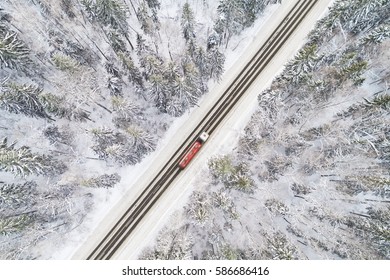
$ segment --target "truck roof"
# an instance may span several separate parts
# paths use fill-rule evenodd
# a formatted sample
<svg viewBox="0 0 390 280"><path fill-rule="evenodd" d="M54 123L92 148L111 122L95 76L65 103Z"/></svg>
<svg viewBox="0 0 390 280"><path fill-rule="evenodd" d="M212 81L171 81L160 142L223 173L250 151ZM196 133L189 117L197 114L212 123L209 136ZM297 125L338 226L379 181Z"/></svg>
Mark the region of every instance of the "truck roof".
<svg viewBox="0 0 390 280"><path fill-rule="evenodd" d="M207 141L207 140L209 136L210 135L206 132L202 132L199 137L199 139L203 142Z"/></svg>

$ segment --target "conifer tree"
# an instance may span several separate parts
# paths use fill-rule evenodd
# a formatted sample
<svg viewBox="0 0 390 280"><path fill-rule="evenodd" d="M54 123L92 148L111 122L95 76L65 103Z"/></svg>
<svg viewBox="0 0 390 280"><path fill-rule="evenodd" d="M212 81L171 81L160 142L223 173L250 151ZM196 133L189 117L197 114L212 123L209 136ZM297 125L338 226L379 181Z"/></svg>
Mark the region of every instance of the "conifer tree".
<svg viewBox="0 0 390 280"><path fill-rule="evenodd" d="M32 61L28 58L30 51L22 41L18 39L16 33L9 32L3 33L5 32L0 32L0 68L25 69Z"/></svg>
<svg viewBox="0 0 390 280"><path fill-rule="evenodd" d="M129 143L133 148L134 153L138 155L139 159L140 158L144 155L154 150L156 146L156 141L154 137L141 128L137 126L130 126L124 131L130 136Z"/></svg>
<svg viewBox="0 0 390 280"><path fill-rule="evenodd" d="M194 54L194 61L201 75L201 76L205 76L207 72L208 74L209 68L209 64L207 55L205 50L201 47L197 47Z"/></svg>
<svg viewBox="0 0 390 280"><path fill-rule="evenodd" d="M166 110L167 96L167 87L164 79L162 75L160 74L153 74L155 75L151 75L149 79L150 85L148 89L148 93L154 102L156 106L161 112L165 112Z"/></svg>
<svg viewBox="0 0 390 280"><path fill-rule="evenodd" d="M207 55L207 59L209 67L208 69L209 73L209 77L217 81L219 81L223 73L224 69L225 56L216 47L208 51Z"/></svg>
<svg viewBox="0 0 390 280"><path fill-rule="evenodd" d="M153 31L154 25L153 27L153 22L148 13L148 9L145 3L143 1L138 8L137 15L137 17L141 25L141 29L143 30L145 34L149 34L153 33L154 29Z"/></svg>
<svg viewBox="0 0 390 280"><path fill-rule="evenodd" d="M187 43L190 39L191 39L195 37L195 29L194 31L195 20L193 12L188 2L183 5L181 20L181 24L183 35Z"/></svg>
<svg viewBox="0 0 390 280"><path fill-rule="evenodd" d="M106 174L88 179L81 182L81 185L92 188L113 188L121 179L120 175L116 173L112 173L114 174Z"/></svg>
<svg viewBox="0 0 390 280"><path fill-rule="evenodd" d="M32 222L32 220L30 216L26 214L10 217L0 217L0 235L7 235L19 232L22 230Z"/></svg>
<svg viewBox="0 0 390 280"><path fill-rule="evenodd" d="M20 114L24 114L31 117L35 117L46 118L50 119L49 115L45 112L45 108L39 99L39 95L42 93L42 89L36 86L32 85L19 85L12 83L4 83L0 85L0 108L1 108L12 113Z"/></svg>
<svg viewBox="0 0 390 280"><path fill-rule="evenodd" d="M140 71L129 54L122 52L118 52L118 57L120 60L124 69L125 69L129 76L128 77L131 82L136 86L137 86L141 89L144 89L144 82Z"/></svg>
<svg viewBox="0 0 390 280"><path fill-rule="evenodd" d="M15 148L16 142L8 145L6 137L0 142L0 170L13 173L16 176L24 177L31 174L42 175L52 175L64 173L66 166L56 161L50 157L45 155L41 155L35 154L31 152L30 148L24 146L19 148Z"/></svg>
<svg viewBox="0 0 390 280"><path fill-rule="evenodd" d="M36 193L36 187L37 187L36 183L32 181L29 181L22 184L7 184L3 182L0 182L0 209L16 209L22 207L29 207L33 203L32 198Z"/></svg>
<svg viewBox="0 0 390 280"><path fill-rule="evenodd" d="M105 25L109 25L122 31L122 33L127 31L127 10L124 4L121 0L96 0L95 8L95 12L97 19Z"/></svg>

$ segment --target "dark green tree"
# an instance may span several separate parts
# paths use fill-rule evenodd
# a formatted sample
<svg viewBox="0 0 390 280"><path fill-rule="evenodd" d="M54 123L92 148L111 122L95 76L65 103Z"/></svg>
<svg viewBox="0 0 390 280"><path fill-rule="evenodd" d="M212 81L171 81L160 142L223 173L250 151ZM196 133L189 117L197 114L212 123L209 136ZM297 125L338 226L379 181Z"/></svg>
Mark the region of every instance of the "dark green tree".
<svg viewBox="0 0 390 280"><path fill-rule="evenodd" d="M189 4L185 3L183 6L181 20L181 24L183 35L187 43L190 39L195 37L195 20L193 12Z"/></svg>
<svg viewBox="0 0 390 280"><path fill-rule="evenodd" d="M224 71L224 69L225 55L218 50L218 48L213 48L207 52L208 70L208 76L213 79L217 81L220 81L220 79Z"/></svg>
<svg viewBox="0 0 390 280"><path fill-rule="evenodd" d="M25 69L31 62L29 57L30 51L27 47L22 41L18 39L16 33L9 32L3 33L5 32L0 32L0 68Z"/></svg>
<svg viewBox="0 0 390 280"><path fill-rule="evenodd" d="M12 173L16 176L24 177L28 175L34 174L39 175L54 175L63 173L66 169L65 165L55 160L49 156L43 155L39 155L31 152L30 148L23 146L19 148L15 148L16 142L8 145L6 137L0 142L0 170L3 171Z"/></svg>
<svg viewBox="0 0 390 280"><path fill-rule="evenodd" d="M20 114L24 114L28 116L33 117L45 118L50 119L49 115L46 113L45 108L39 99L39 95L42 93L42 89L40 87L32 85L20 85L13 83L3 83L0 87L0 108L1 108L12 113Z"/></svg>

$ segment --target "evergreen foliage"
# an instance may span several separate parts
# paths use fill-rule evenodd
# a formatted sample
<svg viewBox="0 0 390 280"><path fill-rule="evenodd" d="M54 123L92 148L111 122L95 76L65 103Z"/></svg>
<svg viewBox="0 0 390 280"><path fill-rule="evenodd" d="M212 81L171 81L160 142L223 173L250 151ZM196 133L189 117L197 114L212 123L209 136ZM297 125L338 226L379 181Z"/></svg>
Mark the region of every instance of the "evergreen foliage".
<svg viewBox="0 0 390 280"><path fill-rule="evenodd" d="M127 123L135 119L141 112L140 108L132 102L122 97L112 97L112 105L113 111L117 114L117 118L115 122L116 123Z"/></svg>
<svg viewBox="0 0 390 280"><path fill-rule="evenodd" d="M126 71L128 75L129 79L134 85L139 87L139 89L144 89L144 83L141 72L140 71L129 54L123 52L119 52L117 55L121 62L123 67Z"/></svg>
<svg viewBox="0 0 390 280"><path fill-rule="evenodd" d="M5 83L5 82L0 85L0 108L9 112L19 114L24 114L31 117L50 118L48 114L45 112L45 108L40 101L39 96L42 92L42 89L36 86L32 85L18 85L14 83Z"/></svg>
<svg viewBox="0 0 390 280"><path fill-rule="evenodd" d="M316 44L310 44L312 45L307 45L300 50L293 60L289 62L284 73L283 74L284 78L297 84L306 76L310 74L316 67L322 58L323 57L319 55L317 50L318 48Z"/></svg>
<svg viewBox="0 0 390 280"><path fill-rule="evenodd" d="M3 182L0 182L0 209L15 209L23 207L27 207L31 206L32 202L31 198L36 192L36 187L37 187L36 183L32 181L29 181L22 184L7 184Z"/></svg>
<svg viewBox="0 0 390 280"><path fill-rule="evenodd" d="M162 112L166 112L167 102L167 96L166 83L161 74L155 74L150 76L149 81L150 85L148 89L148 93L154 102L156 107Z"/></svg>
<svg viewBox="0 0 390 280"><path fill-rule="evenodd" d="M381 43L385 40L389 38L390 38L390 24L385 24L377 27L370 32L366 35L360 40L362 45L376 45Z"/></svg>
<svg viewBox="0 0 390 280"><path fill-rule="evenodd" d="M188 234L188 226L183 226L176 229L170 229L166 227L163 228L161 234L157 237L156 245L154 249L143 252L141 259L150 260L187 260L191 259L191 250L193 246L193 240L192 236Z"/></svg>
<svg viewBox="0 0 390 280"><path fill-rule="evenodd" d="M98 20L104 25L110 25L114 28L121 30L122 32L126 32L127 28L127 9L124 3L120 0L96 0L94 7L94 12Z"/></svg>
<svg viewBox="0 0 390 280"><path fill-rule="evenodd" d="M193 58L196 65L202 77L207 75L208 74L210 70L209 71L208 57L206 51L201 47L197 47L194 53L194 57Z"/></svg>
<svg viewBox="0 0 390 280"><path fill-rule="evenodd" d="M103 30L105 30L105 33L110 43L110 44L115 52L125 52L126 50L126 44L123 38L123 34L116 29L111 27L107 27Z"/></svg>
<svg viewBox="0 0 390 280"><path fill-rule="evenodd" d="M183 5L181 20L181 24L183 35L185 39L187 42L191 39L195 37L195 29L194 31L195 25L195 20L193 12L188 2Z"/></svg>
<svg viewBox="0 0 390 280"><path fill-rule="evenodd" d="M220 38L225 38L227 45L232 35L239 34L243 29L252 25L256 18L258 14L262 12L268 2L263 0L249 0L245 1L239 0L220 0L217 10L219 16L215 23L214 29Z"/></svg>
<svg viewBox="0 0 390 280"><path fill-rule="evenodd" d="M330 7L328 15L319 21L315 30L312 34L311 39L321 43L334 34L335 30L341 27L342 29L347 31L352 35L357 35L368 30L374 30L383 24L389 24L388 15L390 12L390 5L388 0L360 0L356 1L352 0L338 0Z"/></svg>
<svg viewBox="0 0 390 280"><path fill-rule="evenodd" d="M66 118L70 120L80 121L84 121L89 118L89 114L80 108L71 104L66 104L65 98L62 98L49 93L44 93L41 87L33 85L9 83L3 82L0 86L0 108L9 112L19 114L23 114L30 117L44 118L46 119L53 120L49 114L62 118Z"/></svg>
<svg viewBox="0 0 390 280"><path fill-rule="evenodd" d="M66 169L65 165L55 160L51 156L41 155L35 154L31 152L30 148L23 146L19 148L15 148L16 142L9 145L8 144L7 138L4 138L0 144L0 171L3 171L12 173L16 176L23 177L33 174L40 175L47 175L45 176L55 175L63 173Z"/></svg>
<svg viewBox="0 0 390 280"><path fill-rule="evenodd" d="M211 173L213 177L216 182L220 182L224 184L227 188L234 188L246 192L252 192L254 185L254 181L250 176L248 166L244 163L234 164L230 156L222 156L220 157L216 157L210 160L208 164Z"/></svg>
<svg viewBox="0 0 390 280"><path fill-rule="evenodd" d="M152 151L156 148L156 139L151 135L141 128L133 125L126 128L125 132L130 136L129 143L133 149L136 155L140 158L146 154L150 153Z"/></svg>
<svg viewBox="0 0 390 280"><path fill-rule="evenodd" d="M50 93L40 93L39 98L40 102L48 113L60 118L65 118L72 121L78 121L83 122L90 119L89 117L89 113L84 110L76 105L71 103L67 103L65 98L54 95Z"/></svg>
<svg viewBox="0 0 390 280"><path fill-rule="evenodd" d="M342 56L340 60L335 63L341 68L338 72L338 78L342 81L346 81L344 80L349 79L353 81L355 85L359 85L362 84L365 79L362 75L363 75L365 71L368 67L368 62L359 57L356 52L347 52Z"/></svg>
<svg viewBox="0 0 390 280"><path fill-rule="evenodd" d="M160 1L158 0L146 0L147 4L148 4L149 8L157 10L160 9L161 5Z"/></svg>
<svg viewBox="0 0 390 280"><path fill-rule="evenodd" d="M1 217L0 215L0 235L7 235L19 232L23 230L26 227L32 222L32 220L30 216L26 214L23 214L18 216L12 217Z"/></svg>
<svg viewBox="0 0 390 280"><path fill-rule="evenodd" d="M92 188L113 188L119 181L120 183L121 178L118 173L114 173L112 174L106 174L88 179L81 182L81 185Z"/></svg>
<svg viewBox="0 0 390 280"><path fill-rule="evenodd" d="M381 108L385 110L390 110L390 94L383 94L377 96L372 100L370 101L366 99L367 106L372 107L377 107Z"/></svg>
<svg viewBox="0 0 390 280"><path fill-rule="evenodd" d="M190 198L191 204L190 202L190 206L187 210L188 215L189 214L191 219L192 219L194 224L199 226L204 227L209 220L211 212L211 206L209 201L205 193L198 192L194 192L191 196Z"/></svg>
<svg viewBox="0 0 390 280"><path fill-rule="evenodd" d="M153 21L149 15L148 11L148 7L146 6L145 2L142 2L138 8L137 15L137 17L141 25L141 29L143 30L145 34L151 34L154 32L154 28Z"/></svg>
<svg viewBox="0 0 390 280"><path fill-rule="evenodd" d="M80 70L80 65L76 60L65 54L58 52L57 52L53 54L51 58L55 66L59 69L63 71L66 71L70 73L74 73Z"/></svg>
<svg viewBox="0 0 390 280"><path fill-rule="evenodd" d="M274 260L288 260L297 259L297 249L293 246L290 243L282 232L278 231L277 233L272 236L266 236L267 240L267 248L266 253L268 258Z"/></svg>
<svg viewBox="0 0 390 280"><path fill-rule="evenodd" d="M60 143L66 145L71 145L74 139L73 135L68 131L66 130L61 131L58 127L58 126L53 125L48 127L43 131L43 134L50 142L52 144Z"/></svg>
<svg viewBox="0 0 390 280"><path fill-rule="evenodd" d="M219 82L224 71L224 69L225 55L218 50L217 48L213 48L207 52L207 59L209 67L208 66L209 77Z"/></svg>
<svg viewBox="0 0 390 280"><path fill-rule="evenodd" d="M97 21L104 26L108 27L108 30L112 29L117 31L120 34L124 36L129 44L133 49L133 46L128 37L128 28L127 17L129 12L127 7L123 0L81 0L81 2L90 19ZM114 50L119 50L117 49L123 47L121 38L111 30L106 33L110 41L113 45Z"/></svg>
<svg viewBox="0 0 390 280"><path fill-rule="evenodd" d="M17 37L16 33L10 32L4 32L5 25L1 25L0 40L0 68L25 69L31 62L29 57L30 51L22 41Z"/></svg>
<svg viewBox="0 0 390 280"><path fill-rule="evenodd" d="M101 159L110 159L122 165L133 164L137 163L148 153L154 150L156 146L154 138L149 134L143 130L135 126L131 126L124 129L124 133L106 128L95 129L91 131L95 142L95 145L91 147Z"/></svg>

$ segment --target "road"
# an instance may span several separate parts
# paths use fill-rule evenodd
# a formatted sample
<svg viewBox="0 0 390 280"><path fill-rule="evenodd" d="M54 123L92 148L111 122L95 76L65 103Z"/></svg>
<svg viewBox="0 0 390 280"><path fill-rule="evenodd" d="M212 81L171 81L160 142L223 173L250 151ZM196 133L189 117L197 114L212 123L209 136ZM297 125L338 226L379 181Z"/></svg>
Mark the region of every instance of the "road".
<svg viewBox="0 0 390 280"><path fill-rule="evenodd" d="M138 194L136 199L124 198L122 208L127 205L126 210L109 216L104 225L112 229L107 233L103 234L103 229L86 248L77 253L74 258L101 259L122 259L135 258L135 248L139 248L138 244L145 244L146 236L152 237L156 233L157 224L149 221L161 217L164 212L161 206L168 201L177 201L183 191L174 191L183 179L190 175L189 170L199 164L201 156L206 154L212 144L210 142L219 143L222 134L220 130L225 127L232 118L248 101L249 92L255 91L260 92L260 88L265 89L265 85L269 84L275 73L279 72L285 62L292 57L303 41L304 37L331 1L306 1L302 0L282 6L278 13L278 21L271 17L271 22L265 26L269 28L251 44L256 47L246 54L246 59L241 60L233 69L238 69L232 79L228 78L233 72L229 72L224 78L218 97L213 103L203 104L197 114L204 116L199 123L187 126L183 129L184 141L175 146L176 150L171 148L163 157L168 158L162 167L148 170L147 175L140 178L136 184L140 186L145 186ZM212 136L194 162L182 173L176 164L202 131L206 131ZM266 81L261 81L261 76L266 76ZM295 47L290 47L293 41ZM252 103L257 99L251 98ZM168 204L166 209L172 208ZM173 181L175 186L170 186Z"/></svg>

